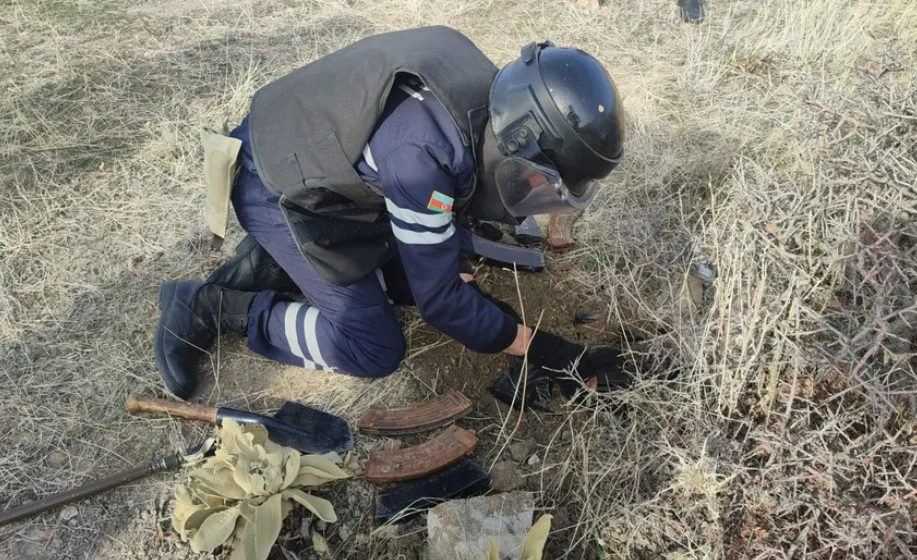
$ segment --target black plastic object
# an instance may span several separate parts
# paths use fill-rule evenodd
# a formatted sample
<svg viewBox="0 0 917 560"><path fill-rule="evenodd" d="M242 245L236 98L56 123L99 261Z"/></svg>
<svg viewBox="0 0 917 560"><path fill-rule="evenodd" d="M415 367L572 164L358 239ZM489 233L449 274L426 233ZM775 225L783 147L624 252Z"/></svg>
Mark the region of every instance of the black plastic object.
<svg viewBox="0 0 917 560"><path fill-rule="evenodd" d="M501 266L511 266L515 264L518 269L536 272L542 271L545 266L544 256L540 250L529 248L512 246L494 242L474 234L473 239L473 250L475 254Z"/></svg>
<svg viewBox="0 0 917 560"><path fill-rule="evenodd" d="M703 22L705 15L705 9L703 0L678 0L679 7L683 21L697 24Z"/></svg>
<svg viewBox="0 0 917 560"><path fill-rule="evenodd" d="M420 479L390 487L379 493L376 502L376 519L387 521L397 518L397 521L408 519L443 501L472 496L489 488L491 482L488 473L472 460L464 459L458 463L444 470Z"/></svg>
<svg viewBox="0 0 917 560"><path fill-rule="evenodd" d="M520 408L523 401L523 390L520 373L523 363L522 357L511 357L509 366L499 373L489 388L490 392L501 401L516 408ZM527 377L525 385L525 404L530 407L545 411L551 411L549 406L553 384L552 375L548 372L539 367L528 364Z"/></svg>
<svg viewBox="0 0 917 560"><path fill-rule="evenodd" d="M482 221L478 221L474 229L475 233L485 239L495 242L499 242L503 237L504 231L499 222L480 220Z"/></svg>
<svg viewBox="0 0 917 560"><path fill-rule="evenodd" d="M573 323L577 325L585 324L594 322L598 320L599 316L598 312L587 311L575 312L573 319Z"/></svg>
<svg viewBox="0 0 917 560"><path fill-rule="evenodd" d="M529 216L520 224L515 226L512 236L519 244L525 247L542 247L546 241L546 237L537 221L533 216Z"/></svg>

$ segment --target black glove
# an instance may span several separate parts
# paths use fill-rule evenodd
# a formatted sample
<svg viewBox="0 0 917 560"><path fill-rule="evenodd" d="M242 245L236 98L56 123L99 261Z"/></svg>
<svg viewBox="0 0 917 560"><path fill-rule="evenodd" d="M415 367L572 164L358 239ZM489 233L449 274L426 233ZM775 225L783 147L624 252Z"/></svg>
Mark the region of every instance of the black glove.
<svg viewBox="0 0 917 560"><path fill-rule="evenodd" d="M520 408L523 398L521 369L523 364L523 359L519 357L510 357L508 367L500 372L489 388L490 392L497 398L506 404ZM548 411L553 387L552 373L528 363L526 372L525 391L525 402L527 407Z"/></svg>
<svg viewBox="0 0 917 560"><path fill-rule="evenodd" d="M538 330L531 340L528 350L528 359L530 363L553 370L566 370L584 353L585 349L583 345L572 343L557 335L546 331Z"/></svg>
<svg viewBox="0 0 917 560"><path fill-rule="evenodd" d="M532 339L528 352L529 363L547 370L547 374L560 388L563 395L568 398L572 397L583 384L595 390L607 390L628 385L632 379L622 369L622 361L618 349L610 345L599 346L587 350L584 346L570 342L550 332L537 331ZM571 369L575 362L576 366L568 376L567 370Z"/></svg>
<svg viewBox="0 0 917 560"><path fill-rule="evenodd" d="M631 378L621 370L621 358L617 348L609 345L590 348L580 357L578 348L582 347L565 341L559 337L552 335L558 347L570 346L566 348L567 355L574 356L561 367L554 367L559 371L552 371L533 362L531 346L525 376L525 402L527 407L549 411L553 388L556 384L566 399L572 399L584 385L591 390L603 392L630 384ZM523 362L522 357L511 357L507 368L500 372L489 388L492 394L507 405L514 405L518 409L523 401L521 384L523 379L521 373ZM566 370L577 357L579 361L577 368L568 374ZM554 362L555 366L564 362L564 357Z"/></svg>

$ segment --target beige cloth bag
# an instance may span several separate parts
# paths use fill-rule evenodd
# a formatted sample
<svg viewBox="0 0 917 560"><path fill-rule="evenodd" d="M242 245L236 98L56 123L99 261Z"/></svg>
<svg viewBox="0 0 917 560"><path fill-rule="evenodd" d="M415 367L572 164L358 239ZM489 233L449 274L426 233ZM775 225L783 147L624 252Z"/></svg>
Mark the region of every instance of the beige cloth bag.
<svg viewBox="0 0 917 560"><path fill-rule="evenodd" d="M205 220L214 237L211 244L211 250L217 252L221 249L228 223L231 192L238 169L237 160L242 144L241 140L210 131L204 130L201 135L202 144L204 149L204 174L207 192L207 199L204 215Z"/></svg>

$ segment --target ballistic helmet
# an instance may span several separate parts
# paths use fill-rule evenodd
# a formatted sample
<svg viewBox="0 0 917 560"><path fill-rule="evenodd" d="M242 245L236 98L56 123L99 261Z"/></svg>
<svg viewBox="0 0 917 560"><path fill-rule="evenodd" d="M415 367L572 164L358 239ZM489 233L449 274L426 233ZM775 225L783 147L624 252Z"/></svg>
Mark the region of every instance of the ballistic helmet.
<svg viewBox="0 0 917 560"><path fill-rule="evenodd" d="M624 138L623 112L620 98L612 80L603 66L592 56L578 49L556 47L549 41L523 46L520 57L500 70L492 83L489 95L489 136L499 154L488 181L497 191L507 215L517 220L530 215L548 213L565 208L584 209L595 196L596 180L606 177L618 164L622 155Z"/></svg>

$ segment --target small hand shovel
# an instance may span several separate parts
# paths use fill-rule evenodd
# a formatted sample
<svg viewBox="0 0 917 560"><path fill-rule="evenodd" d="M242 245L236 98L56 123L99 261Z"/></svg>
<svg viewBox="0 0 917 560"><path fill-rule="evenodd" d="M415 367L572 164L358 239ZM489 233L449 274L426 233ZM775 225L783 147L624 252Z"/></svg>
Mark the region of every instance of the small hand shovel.
<svg viewBox="0 0 917 560"><path fill-rule="evenodd" d="M339 417L290 401L285 402L273 417L224 407L216 407L129 394L126 401L126 408L129 413L143 412L173 416L179 418L216 424L223 419L229 418L241 423L254 423L263 425L267 429L269 438L275 443L294 448L304 453L323 454L334 451L343 452L350 448L352 441L351 431L346 421Z"/></svg>

